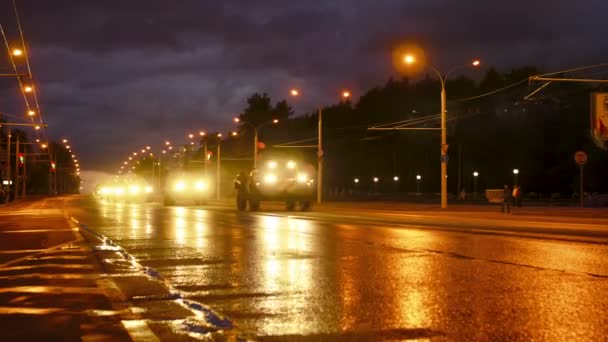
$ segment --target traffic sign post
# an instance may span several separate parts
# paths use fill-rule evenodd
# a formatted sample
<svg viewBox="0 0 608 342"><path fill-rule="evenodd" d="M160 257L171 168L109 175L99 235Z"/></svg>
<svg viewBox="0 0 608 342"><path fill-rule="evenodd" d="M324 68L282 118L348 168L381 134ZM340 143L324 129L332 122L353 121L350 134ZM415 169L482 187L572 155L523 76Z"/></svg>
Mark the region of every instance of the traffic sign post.
<svg viewBox="0 0 608 342"><path fill-rule="evenodd" d="M588 159L586 152L582 151L577 151L574 156L574 157L575 162L579 165L580 177L580 191L579 195L580 199L580 208L584 207L583 185L583 168L586 163Z"/></svg>

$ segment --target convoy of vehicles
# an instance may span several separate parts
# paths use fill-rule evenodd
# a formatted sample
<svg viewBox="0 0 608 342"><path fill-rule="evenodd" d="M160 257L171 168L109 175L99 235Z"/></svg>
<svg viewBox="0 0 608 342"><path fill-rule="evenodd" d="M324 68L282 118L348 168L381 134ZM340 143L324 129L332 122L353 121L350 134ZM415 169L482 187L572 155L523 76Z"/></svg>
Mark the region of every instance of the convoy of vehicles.
<svg viewBox="0 0 608 342"><path fill-rule="evenodd" d="M135 178L130 178L128 179L116 179L99 185L95 191L95 195L99 198L110 201L139 203L150 201L153 194L153 187L143 180Z"/></svg>
<svg viewBox="0 0 608 342"><path fill-rule="evenodd" d="M179 171L170 173L165 181L165 184L163 188L163 201L165 205L172 205L180 203L189 202L198 205L206 204L213 194L213 187L209 179L200 174L200 172L193 172Z"/></svg>
<svg viewBox="0 0 608 342"><path fill-rule="evenodd" d="M260 169L249 172L240 172L235 179L234 186L236 193L236 206L238 210L242 211L247 209L255 211L260 209L260 202L265 200L272 201L283 201L287 210L294 210L298 204L301 210L310 210L315 193L314 179L315 169L310 165L302 164L293 160L271 159L273 160L262 161Z"/></svg>

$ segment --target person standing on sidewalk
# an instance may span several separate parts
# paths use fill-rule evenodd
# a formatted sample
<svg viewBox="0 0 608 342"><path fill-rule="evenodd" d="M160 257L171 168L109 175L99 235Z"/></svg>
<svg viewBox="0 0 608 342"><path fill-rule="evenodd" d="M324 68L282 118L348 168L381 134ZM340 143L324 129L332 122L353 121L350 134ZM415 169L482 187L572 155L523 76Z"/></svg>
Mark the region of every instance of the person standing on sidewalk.
<svg viewBox="0 0 608 342"><path fill-rule="evenodd" d="M509 213L511 212L512 192L509 187L508 185L504 185L503 197L503 201L502 212L505 213Z"/></svg>
<svg viewBox="0 0 608 342"><path fill-rule="evenodd" d="M522 205L521 197L522 195L521 188L519 185L515 185L513 191L513 196L514 206L521 207Z"/></svg>

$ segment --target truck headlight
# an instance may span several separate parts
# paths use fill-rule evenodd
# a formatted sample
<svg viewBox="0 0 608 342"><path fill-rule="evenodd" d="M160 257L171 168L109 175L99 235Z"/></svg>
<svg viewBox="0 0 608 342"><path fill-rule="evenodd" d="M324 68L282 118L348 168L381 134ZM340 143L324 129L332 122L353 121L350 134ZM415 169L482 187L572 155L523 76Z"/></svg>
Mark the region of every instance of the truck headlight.
<svg viewBox="0 0 608 342"><path fill-rule="evenodd" d="M185 190L185 183L182 181L177 181L174 186L174 190L178 192L181 192Z"/></svg>
<svg viewBox="0 0 608 342"><path fill-rule="evenodd" d="M307 174L303 173L298 173L296 178L297 182L302 183L306 183L309 179Z"/></svg>
<svg viewBox="0 0 608 342"><path fill-rule="evenodd" d="M201 191L206 190L207 186L208 185L204 182L202 181L199 181L195 182L195 189L199 191Z"/></svg>
<svg viewBox="0 0 608 342"><path fill-rule="evenodd" d="M278 179L276 175L271 173L269 174L264 175L263 179L264 183L269 184L274 184L276 183Z"/></svg>
<svg viewBox="0 0 608 342"><path fill-rule="evenodd" d="M144 189L145 192L148 193L152 193L153 191L153 190L152 186L146 186Z"/></svg>

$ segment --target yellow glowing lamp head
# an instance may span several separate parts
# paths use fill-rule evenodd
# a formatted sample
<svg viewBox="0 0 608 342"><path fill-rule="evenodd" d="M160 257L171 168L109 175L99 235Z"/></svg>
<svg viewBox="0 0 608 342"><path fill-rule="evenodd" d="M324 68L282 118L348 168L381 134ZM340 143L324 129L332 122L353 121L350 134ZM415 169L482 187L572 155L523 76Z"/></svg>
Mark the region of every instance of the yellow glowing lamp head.
<svg viewBox="0 0 608 342"><path fill-rule="evenodd" d="M140 187L136 185L133 185L129 186L129 193L134 194L138 194L140 191Z"/></svg>
<svg viewBox="0 0 608 342"><path fill-rule="evenodd" d="M414 64L416 61L416 59L414 55L410 54L407 54L403 56L403 61L404 63L409 65L410 64Z"/></svg>
<svg viewBox="0 0 608 342"><path fill-rule="evenodd" d="M296 167L296 162L292 161L288 161L287 164L287 168L290 169L295 169Z"/></svg>

